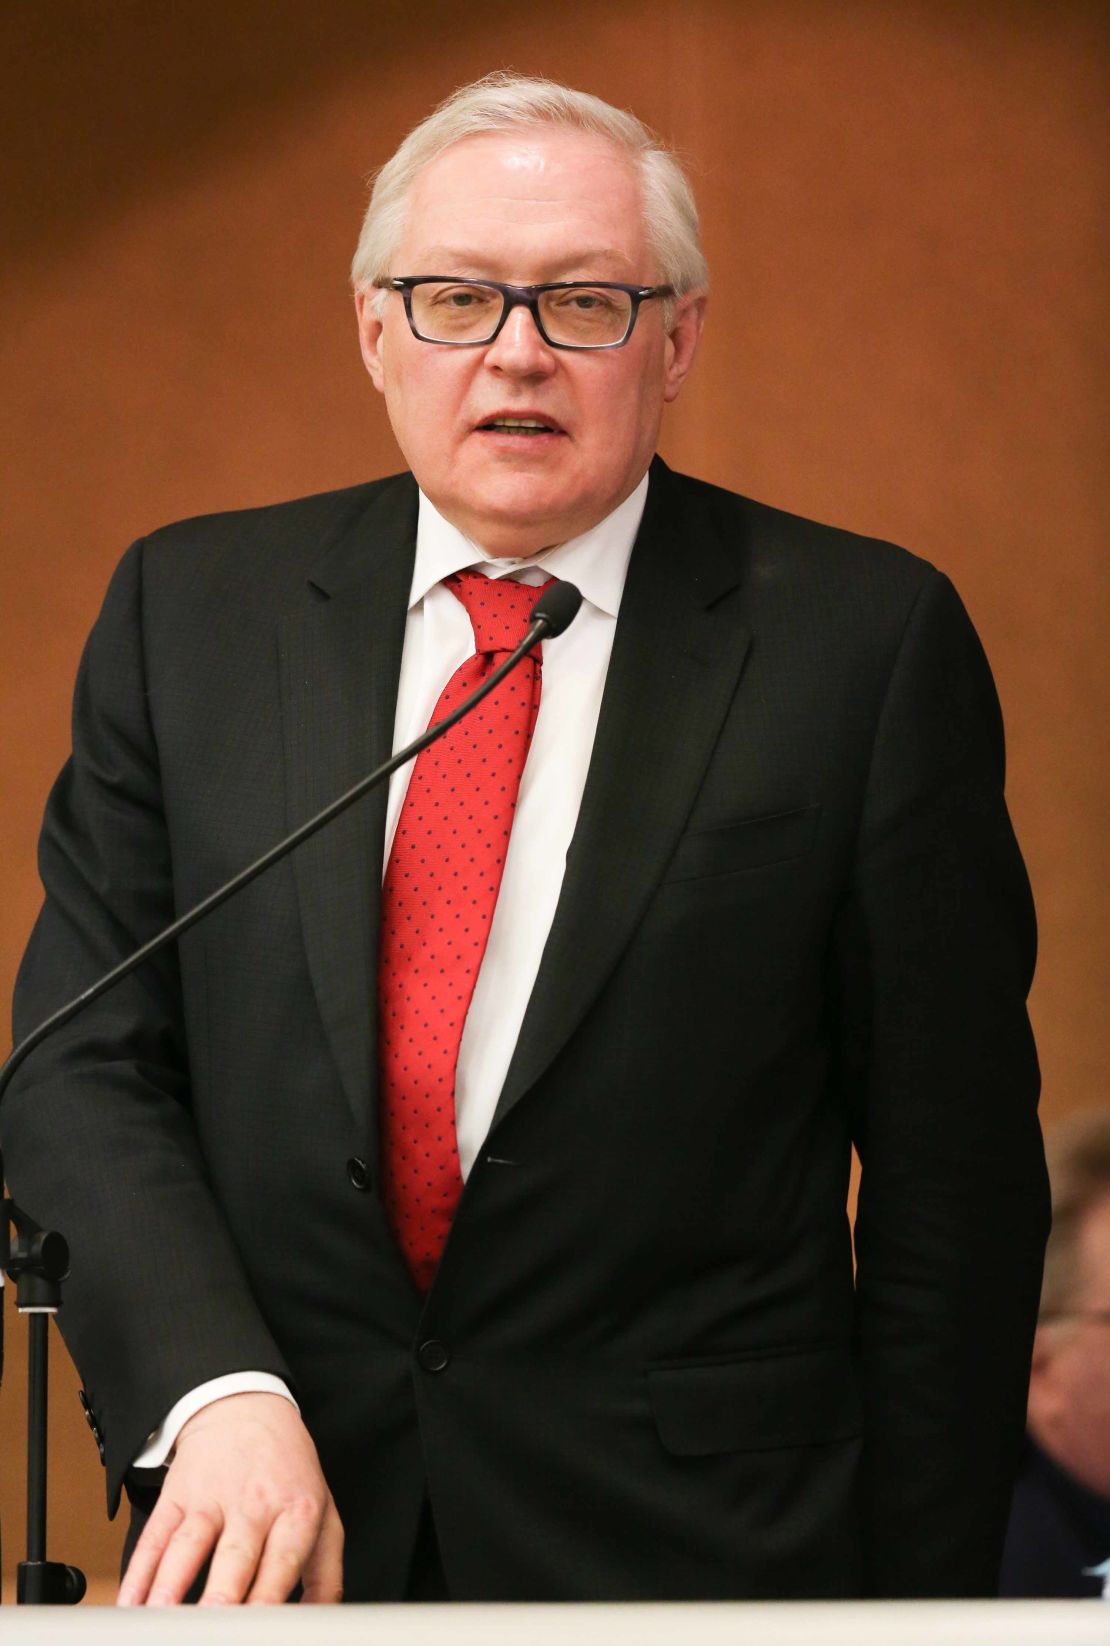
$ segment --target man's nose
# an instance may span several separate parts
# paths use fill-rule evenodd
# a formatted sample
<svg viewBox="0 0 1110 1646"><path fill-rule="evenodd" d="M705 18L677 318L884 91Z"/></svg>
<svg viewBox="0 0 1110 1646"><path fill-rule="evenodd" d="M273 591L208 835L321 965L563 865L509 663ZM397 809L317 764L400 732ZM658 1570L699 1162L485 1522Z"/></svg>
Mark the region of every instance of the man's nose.
<svg viewBox="0 0 1110 1646"><path fill-rule="evenodd" d="M519 304L511 309L500 332L487 350L487 363L496 368L519 374L545 374L555 368L554 352L540 334L534 317L525 305Z"/></svg>

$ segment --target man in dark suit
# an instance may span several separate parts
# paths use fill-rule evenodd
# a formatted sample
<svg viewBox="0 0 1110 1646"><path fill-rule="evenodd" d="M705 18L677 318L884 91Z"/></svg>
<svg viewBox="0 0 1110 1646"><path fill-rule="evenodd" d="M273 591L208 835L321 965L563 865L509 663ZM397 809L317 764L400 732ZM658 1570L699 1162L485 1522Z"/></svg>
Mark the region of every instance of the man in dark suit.
<svg viewBox="0 0 1110 1646"><path fill-rule="evenodd" d="M578 582L583 612L522 685L501 687L489 710L245 892L28 1060L2 1116L13 1190L30 1215L68 1234L75 1254L63 1318L116 1506L125 1477L135 1508L124 1601L176 1601L207 1567L206 1601L329 1599L347 1598L637 1598L991 1594L1022 1422L1047 1213L1035 1061L1024 1007L1035 941L1027 883L1003 802L1001 724L988 666L951 584L926 563L671 473L652 456L662 413L693 363L706 299L694 204L675 163L632 118L564 88L500 78L466 89L408 138L376 184L354 269L362 349L413 473L333 495L174 526L135 546L120 565L81 666L71 759L48 804L41 856L47 899L21 975L16 1023L28 1025L437 717L458 683L511 644L531 595L493 577ZM852 1141L862 1160L855 1280L845 1203Z"/></svg>

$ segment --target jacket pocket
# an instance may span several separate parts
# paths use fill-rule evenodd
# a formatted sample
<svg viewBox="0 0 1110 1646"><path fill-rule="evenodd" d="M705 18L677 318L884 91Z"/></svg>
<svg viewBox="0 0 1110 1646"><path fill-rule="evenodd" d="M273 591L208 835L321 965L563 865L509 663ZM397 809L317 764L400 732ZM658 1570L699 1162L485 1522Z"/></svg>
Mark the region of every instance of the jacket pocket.
<svg viewBox="0 0 1110 1646"><path fill-rule="evenodd" d="M680 841L664 875L664 884L691 879L723 875L791 859L809 851L815 842L821 807L815 804L787 812L747 819L711 829L688 833Z"/></svg>
<svg viewBox="0 0 1110 1646"><path fill-rule="evenodd" d="M861 1434L862 1412L850 1352L843 1344L828 1344L776 1350L735 1359L687 1361L649 1366L647 1376L650 1405L662 1444L674 1455L699 1456L739 1450L757 1451L850 1439Z"/></svg>

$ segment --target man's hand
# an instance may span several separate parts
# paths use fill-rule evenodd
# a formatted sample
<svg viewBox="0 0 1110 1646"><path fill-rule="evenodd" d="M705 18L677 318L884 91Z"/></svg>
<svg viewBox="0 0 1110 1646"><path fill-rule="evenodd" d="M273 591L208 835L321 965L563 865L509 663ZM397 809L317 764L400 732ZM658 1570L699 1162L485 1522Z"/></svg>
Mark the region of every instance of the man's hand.
<svg viewBox="0 0 1110 1646"><path fill-rule="evenodd" d="M341 1598L343 1530L311 1439L294 1405L279 1395L252 1392L227 1396L200 1410L181 1428L172 1462L157 1503L137 1543L120 1588L119 1605L178 1605L208 1557L213 1559L200 1604L282 1603L300 1580L305 1602L336 1602Z"/></svg>

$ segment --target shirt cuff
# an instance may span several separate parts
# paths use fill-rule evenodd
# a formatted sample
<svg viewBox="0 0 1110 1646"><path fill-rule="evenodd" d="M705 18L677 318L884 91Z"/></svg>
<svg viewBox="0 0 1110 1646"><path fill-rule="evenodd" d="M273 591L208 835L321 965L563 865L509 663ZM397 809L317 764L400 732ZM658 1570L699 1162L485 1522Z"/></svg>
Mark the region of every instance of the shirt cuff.
<svg viewBox="0 0 1110 1646"><path fill-rule="evenodd" d="M231 1395L250 1392L261 1392L279 1394L298 1406L287 1385L279 1378L271 1374L247 1371L224 1375L208 1381L190 1391L173 1406L160 1426L149 1435L143 1450L133 1459L133 1467L157 1468L171 1461L177 1438L184 1424L198 1411L220 1399Z"/></svg>

